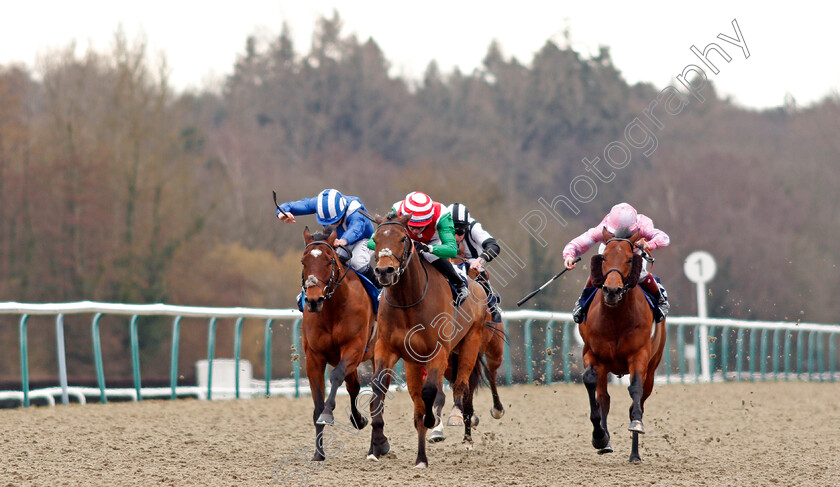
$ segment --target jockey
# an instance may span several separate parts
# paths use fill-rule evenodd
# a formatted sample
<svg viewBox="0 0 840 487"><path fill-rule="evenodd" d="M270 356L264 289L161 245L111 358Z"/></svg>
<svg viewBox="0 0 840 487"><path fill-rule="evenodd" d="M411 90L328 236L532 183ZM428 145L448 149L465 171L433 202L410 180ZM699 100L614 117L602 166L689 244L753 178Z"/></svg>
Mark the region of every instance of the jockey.
<svg viewBox="0 0 840 487"><path fill-rule="evenodd" d="M656 228L650 218L637 212L632 206L626 203L621 203L614 206L599 224L569 242L563 250L564 265L568 270L576 267L575 258L585 253L596 243L600 243L599 252L602 253L605 247L602 229L606 228L608 232L615 233L618 228L627 227L633 232L639 231L641 238L636 244L642 246L646 252L669 245L670 239L666 233ZM670 306L667 293L657 277L647 272L647 262L644 260L639 282L639 285L657 301L654 310L654 319L657 323L661 321L667 316ZM583 306L595 290L589 279L585 288L573 311L573 318L576 323L580 323L583 318L584 310Z"/></svg>
<svg viewBox="0 0 840 487"><path fill-rule="evenodd" d="M411 213L411 218L407 224L409 231L409 235L418 251L422 253L423 257L443 275L456 290L455 306L459 306L470 294L468 286L457 272L453 264L448 259L457 257L457 246L452 218L448 208L439 203L434 201L427 195L421 192L411 192L404 199L393 204L393 211L399 216ZM371 238L368 243L369 249L375 249L375 242Z"/></svg>
<svg viewBox="0 0 840 487"><path fill-rule="evenodd" d="M294 215L316 214L316 221L325 227L335 225L337 237L333 244L336 248L335 252L341 262L365 277L378 287L380 286L370 265L371 252L367 247L368 238L373 235L373 224L357 210L367 211L359 198L352 196L347 196L334 189L324 189L316 197L280 204L276 216L282 221L288 223L296 223ZM349 253L339 246L344 246L350 249Z"/></svg>
<svg viewBox="0 0 840 487"><path fill-rule="evenodd" d="M501 322L500 297L493 290L489 282L489 278L483 266L493 260L500 252L500 247L490 233L483 229L482 225L471 216L466 206L460 203L455 203L448 208L453 220L456 239L459 245L463 242L465 254L471 269L477 269L480 277L477 281L482 285L488 297L488 309L490 310L493 322Z"/></svg>

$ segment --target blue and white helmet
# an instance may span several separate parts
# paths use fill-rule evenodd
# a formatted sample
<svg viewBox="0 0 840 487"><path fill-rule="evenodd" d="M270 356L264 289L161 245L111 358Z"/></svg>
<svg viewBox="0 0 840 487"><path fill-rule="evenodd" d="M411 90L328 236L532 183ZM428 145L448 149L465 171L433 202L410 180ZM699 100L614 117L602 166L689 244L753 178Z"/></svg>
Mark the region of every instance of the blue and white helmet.
<svg viewBox="0 0 840 487"><path fill-rule="evenodd" d="M325 226L337 223L345 214L347 207L347 202L344 196L338 191L334 189L324 189L317 197L316 219L319 224Z"/></svg>

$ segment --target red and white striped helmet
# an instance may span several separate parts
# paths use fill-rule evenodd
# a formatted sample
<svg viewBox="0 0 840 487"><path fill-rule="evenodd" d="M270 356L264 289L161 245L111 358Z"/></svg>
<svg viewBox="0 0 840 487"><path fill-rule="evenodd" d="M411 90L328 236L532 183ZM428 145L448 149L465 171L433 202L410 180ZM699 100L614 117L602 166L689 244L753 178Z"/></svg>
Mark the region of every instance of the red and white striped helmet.
<svg viewBox="0 0 840 487"><path fill-rule="evenodd" d="M606 228L611 233L615 233L617 229L624 227L628 228L631 232L635 232L638 228L638 218L636 210L632 206L627 203L621 203L612 207L611 211L606 218Z"/></svg>
<svg viewBox="0 0 840 487"><path fill-rule="evenodd" d="M408 225L414 227L423 227L427 225L432 221L434 214L433 200L425 193L416 191L408 194L400 205L399 209L401 214L409 213L412 215Z"/></svg>

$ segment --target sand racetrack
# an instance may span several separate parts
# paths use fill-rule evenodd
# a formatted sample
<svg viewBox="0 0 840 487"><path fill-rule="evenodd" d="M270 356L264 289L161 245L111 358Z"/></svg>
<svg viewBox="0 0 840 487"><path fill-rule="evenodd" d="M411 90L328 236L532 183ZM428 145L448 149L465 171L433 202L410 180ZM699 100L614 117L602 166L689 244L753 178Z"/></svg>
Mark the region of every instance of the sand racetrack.
<svg viewBox="0 0 840 487"><path fill-rule="evenodd" d="M489 418L490 392L482 389L475 403L483 421L473 434L477 448L467 453L460 444L462 429L449 428L446 442L428 445L429 469L414 470L416 433L410 423L410 399L404 391L386 404L386 431L396 458L373 462L364 460L369 444L370 426L357 435L335 428L334 456L311 470L307 461L294 459L294 450L312 448L313 434L310 397L207 402L188 400L0 410L0 487L34 485L273 485L272 472L307 472L308 485L349 486L388 485L604 485L651 486L840 485L840 383L814 384L794 382L656 386L645 412L646 433L641 440L642 465L628 464L631 435L627 430L629 398L625 387L611 386L610 430L615 453L599 456L590 444L587 396L583 385L519 386L499 390L508 413L499 421ZM349 403L347 396L340 396L337 411ZM303 477L292 478L286 485L298 485Z"/></svg>

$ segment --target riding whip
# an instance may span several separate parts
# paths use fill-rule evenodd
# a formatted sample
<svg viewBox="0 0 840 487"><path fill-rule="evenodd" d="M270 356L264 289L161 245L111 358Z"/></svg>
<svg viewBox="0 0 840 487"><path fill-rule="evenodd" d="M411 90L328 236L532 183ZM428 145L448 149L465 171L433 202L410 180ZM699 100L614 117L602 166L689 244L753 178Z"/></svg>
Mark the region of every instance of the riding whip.
<svg viewBox="0 0 840 487"><path fill-rule="evenodd" d="M288 218L292 217L286 212L282 210L277 202L277 200L276 191L272 191L274 200L277 210L281 212L282 214Z"/></svg>
<svg viewBox="0 0 840 487"><path fill-rule="evenodd" d="M537 289L533 291L523 298L517 302L517 306L519 307L534 296L541 291L551 283L565 273L569 269L565 268L563 270L554 276L549 280ZM582 259L578 256L573 262L573 264L578 262Z"/></svg>

